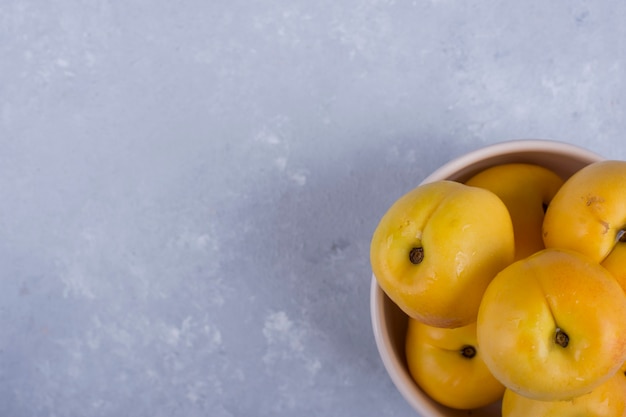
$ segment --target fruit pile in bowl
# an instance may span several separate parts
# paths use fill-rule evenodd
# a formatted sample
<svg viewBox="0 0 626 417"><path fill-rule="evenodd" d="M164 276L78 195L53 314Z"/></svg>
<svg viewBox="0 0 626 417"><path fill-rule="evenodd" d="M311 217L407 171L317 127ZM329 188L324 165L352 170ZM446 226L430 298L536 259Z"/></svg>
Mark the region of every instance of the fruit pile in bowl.
<svg viewBox="0 0 626 417"><path fill-rule="evenodd" d="M370 259L373 271L371 291L371 318L377 346L387 372L405 399L421 416L478 416L495 417L534 416L626 416L626 161L607 160L592 152L567 143L543 140L519 140L499 143L472 152L447 163L399 199L383 215L372 236Z"/></svg>

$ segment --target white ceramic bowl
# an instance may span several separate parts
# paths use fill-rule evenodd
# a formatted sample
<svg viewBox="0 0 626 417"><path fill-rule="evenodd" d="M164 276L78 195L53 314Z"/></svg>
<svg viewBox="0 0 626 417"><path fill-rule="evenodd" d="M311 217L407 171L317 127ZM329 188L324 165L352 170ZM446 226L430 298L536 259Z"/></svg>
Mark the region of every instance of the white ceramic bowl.
<svg viewBox="0 0 626 417"><path fill-rule="evenodd" d="M593 162L605 159L599 155L588 150L566 143L548 140L513 140L491 145L471 152L453 160L442 166L422 181L423 183L446 179L463 182L478 172L488 167L504 163L521 162L538 164L551 169L565 179L581 168ZM386 295L378 285L375 276L372 276L371 287L371 317L373 330L378 350L387 371L393 382L402 395L415 410L423 417L454 417L467 416L469 412L450 409L433 401L420 389L412 379L407 368L404 351L405 336L407 317ZM500 403L471 412L471 417L500 417Z"/></svg>

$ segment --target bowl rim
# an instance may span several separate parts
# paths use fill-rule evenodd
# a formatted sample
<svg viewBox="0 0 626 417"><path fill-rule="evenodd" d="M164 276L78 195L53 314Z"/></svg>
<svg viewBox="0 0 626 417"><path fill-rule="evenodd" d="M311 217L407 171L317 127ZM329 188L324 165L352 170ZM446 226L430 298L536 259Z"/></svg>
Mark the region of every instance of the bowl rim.
<svg viewBox="0 0 626 417"><path fill-rule="evenodd" d="M424 415L441 415L432 400L422 391L418 388L408 372L400 372L405 366L394 352L393 347L388 338L382 337L389 332L387 324L382 318L384 314L384 304L386 295L377 282L375 275L372 272L370 288L370 317L376 345L384 366L393 383L403 397L413 409ZM478 148L448 161L423 179L420 183L421 184L453 176L461 168L483 160L505 154L528 152L556 153L578 159L592 161L606 159L599 154L583 147L562 141L549 139L512 139L491 144Z"/></svg>
<svg viewBox="0 0 626 417"><path fill-rule="evenodd" d="M526 152L543 153L556 153L587 160L597 160L605 158L599 154L583 147L562 141L547 139L514 139L495 143L478 148L450 160L441 166L423 179L422 183L430 182L436 179L446 178L457 172L460 166L465 166L486 159L506 154Z"/></svg>

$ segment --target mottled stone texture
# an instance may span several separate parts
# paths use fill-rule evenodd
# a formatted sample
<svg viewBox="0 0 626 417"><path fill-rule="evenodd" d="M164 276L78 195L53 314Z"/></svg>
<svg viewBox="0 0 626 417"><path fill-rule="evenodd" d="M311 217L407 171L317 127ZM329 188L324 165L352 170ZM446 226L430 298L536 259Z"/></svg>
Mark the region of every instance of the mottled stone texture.
<svg viewBox="0 0 626 417"><path fill-rule="evenodd" d="M415 416L388 378L375 347L369 316L369 238L386 207L442 163L474 148L512 138L553 138L581 145L613 158L626 158L625 131L626 6L623 2L546 1L356 0L334 1L149 0L3 0L0 13L0 416L137 416Z"/></svg>

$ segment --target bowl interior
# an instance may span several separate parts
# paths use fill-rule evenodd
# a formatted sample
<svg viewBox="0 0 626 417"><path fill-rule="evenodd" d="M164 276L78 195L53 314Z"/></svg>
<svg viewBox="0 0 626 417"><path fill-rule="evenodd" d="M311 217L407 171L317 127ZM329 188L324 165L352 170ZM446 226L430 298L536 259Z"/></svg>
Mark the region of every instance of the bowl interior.
<svg viewBox="0 0 626 417"><path fill-rule="evenodd" d="M450 161L425 178L422 183L445 179L463 182L480 171L491 166L507 163L531 163L543 166L552 170L565 179L586 165L604 159L591 151L563 142L543 140L517 140L500 143L482 148ZM384 365L393 382L402 395L415 410L425 417L459 417L468 415L468 411L452 410L433 401L418 387L409 374L404 353L405 335L408 318L386 295L378 285L375 276L372 276L370 298L372 326L377 346ZM496 403L482 409L472 410L471 417L500 417L500 404Z"/></svg>

